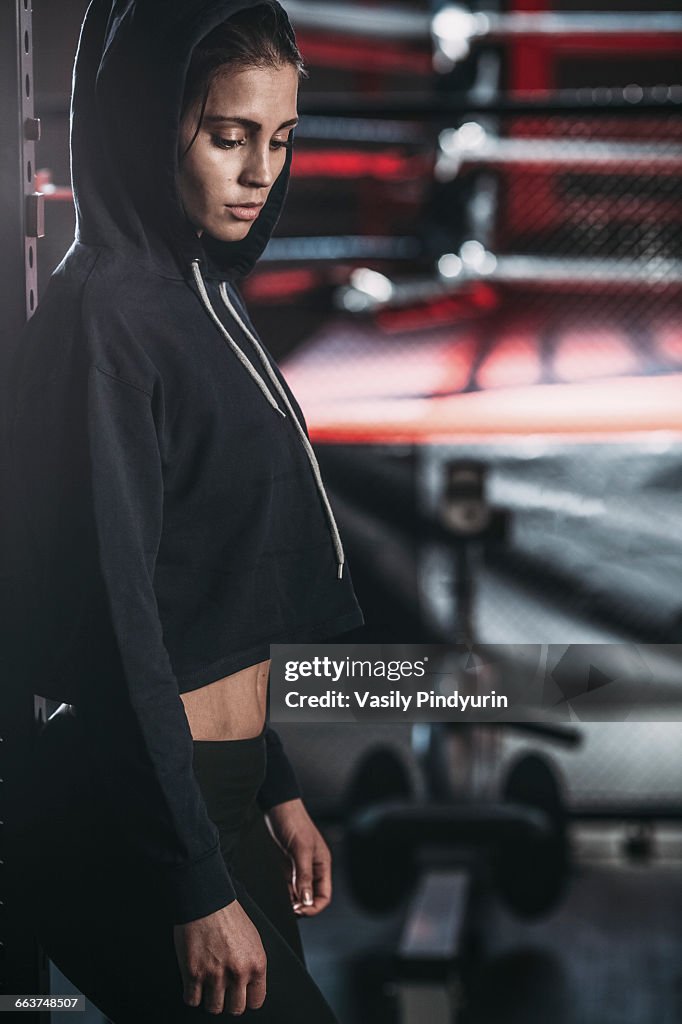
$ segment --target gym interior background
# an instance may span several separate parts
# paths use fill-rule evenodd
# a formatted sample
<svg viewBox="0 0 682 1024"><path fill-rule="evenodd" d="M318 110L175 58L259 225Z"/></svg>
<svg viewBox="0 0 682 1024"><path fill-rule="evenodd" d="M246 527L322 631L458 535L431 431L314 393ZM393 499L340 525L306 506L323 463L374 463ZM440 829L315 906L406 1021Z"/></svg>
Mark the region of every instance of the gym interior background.
<svg viewBox="0 0 682 1024"><path fill-rule="evenodd" d="M330 492L367 622L348 642L657 644L679 687L682 634L682 406L681 17L676 0L602 0L484 0L472 5L418 2L297 2L286 4L311 76L303 83L289 203L263 259L243 287L255 322L301 402ZM301 924L311 970L344 1024L672 1024L682 1019L682 724L645 708L635 721L572 722L551 734L503 726L283 725L279 728L313 813L335 853L335 897L328 911ZM42 124L29 191L43 195L45 231L36 243L38 299L74 235L68 149L69 77L85 0L32 0L33 109ZM438 864L467 887L434 905L438 875L414 835L406 843L421 866L383 888L382 835L358 840L357 822L371 802L397 798L426 816L437 805L451 812L450 841L438 849ZM487 839L483 853L472 821L518 791L519 764L527 772L527 792L539 789L549 770L553 838L538 851ZM532 888L546 870L550 893L498 891L506 857ZM74 991L53 965L47 965L52 993ZM449 502L450 538L430 529ZM435 929L426 950L414 939L421 926ZM36 724L54 709L35 695ZM3 212L16 199L4 175ZM23 46L23 36L3 38L3 51ZM101 1024L102 1016L89 1005L86 1024Z"/></svg>

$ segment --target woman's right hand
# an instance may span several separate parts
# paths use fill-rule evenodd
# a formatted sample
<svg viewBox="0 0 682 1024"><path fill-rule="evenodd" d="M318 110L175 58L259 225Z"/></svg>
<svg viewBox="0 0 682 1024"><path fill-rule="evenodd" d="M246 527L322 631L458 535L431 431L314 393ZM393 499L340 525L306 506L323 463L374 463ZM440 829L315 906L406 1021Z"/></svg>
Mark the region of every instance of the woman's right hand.
<svg viewBox="0 0 682 1024"><path fill-rule="evenodd" d="M258 931L237 900L233 900L230 904L209 915L190 922L174 926L174 943L184 985L183 999L189 1006L200 1006L203 1000L204 1009L209 1013L220 1014L225 1009L232 1014L239 1015L247 1009L259 1009L266 997L266 954Z"/></svg>

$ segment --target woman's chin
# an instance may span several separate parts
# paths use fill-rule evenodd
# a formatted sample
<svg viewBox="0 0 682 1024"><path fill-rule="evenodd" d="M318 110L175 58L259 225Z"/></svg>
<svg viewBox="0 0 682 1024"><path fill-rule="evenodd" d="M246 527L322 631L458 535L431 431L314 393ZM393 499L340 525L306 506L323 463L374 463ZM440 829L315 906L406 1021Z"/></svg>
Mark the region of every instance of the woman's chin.
<svg viewBox="0 0 682 1024"><path fill-rule="evenodd" d="M252 221L239 221L229 215L229 223L227 217L218 217L210 219L206 219L201 226L202 233L210 236L215 240L221 242L238 242L247 236L254 222Z"/></svg>
<svg viewBox="0 0 682 1024"><path fill-rule="evenodd" d="M238 241L244 238L249 232L252 226L253 222L245 222L232 223L228 225L223 222L215 226L214 230L208 229L208 233L218 240L226 242Z"/></svg>

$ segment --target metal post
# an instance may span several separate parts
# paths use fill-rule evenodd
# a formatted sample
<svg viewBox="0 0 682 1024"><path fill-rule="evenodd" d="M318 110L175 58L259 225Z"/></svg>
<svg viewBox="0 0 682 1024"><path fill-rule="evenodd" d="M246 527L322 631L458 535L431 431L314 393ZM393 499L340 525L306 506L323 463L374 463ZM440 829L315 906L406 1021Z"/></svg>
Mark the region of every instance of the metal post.
<svg viewBox="0 0 682 1024"><path fill-rule="evenodd" d="M0 281L2 308L0 343L0 379L3 392L2 409L8 408L4 398L9 360L26 321L37 305L37 238L43 235L42 194L35 192L35 145L40 133L40 122L34 117L33 100L34 88L32 58L33 42L31 0L0 0L0 219L3 243L0 247ZM37 705L19 684L11 666L3 675L0 691L0 796L2 839L0 850L0 995L45 994L49 992L49 961L39 946L17 896L18 842L13 827L19 807L36 724L35 715L41 715L40 701ZM21 1011L26 1022L48 1024L49 1012Z"/></svg>
<svg viewBox="0 0 682 1024"><path fill-rule="evenodd" d="M3 143L0 149L0 215L3 231L3 244L0 248L0 278L2 290L2 357L4 362L26 319L31 316L37 303L37 267L36 240L44 234L42 194L35 191L35 143L40 137L40 122L34 115L33 99L32 24L30 0L0 0L0 80L1 84L0 125Z"/></svg>

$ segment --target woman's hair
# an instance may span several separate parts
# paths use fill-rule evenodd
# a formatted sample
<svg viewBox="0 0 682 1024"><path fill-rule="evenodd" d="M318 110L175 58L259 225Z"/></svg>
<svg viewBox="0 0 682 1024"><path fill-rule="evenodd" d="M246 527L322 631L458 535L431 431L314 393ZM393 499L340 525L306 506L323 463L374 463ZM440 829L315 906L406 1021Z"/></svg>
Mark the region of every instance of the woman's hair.
<svg viewBox="0 0 682 1024"><path fill-rule="evenodd" d="M194 48L186 76L181 112L181 119L200 97L201 107L195 132L182 155L186 154L193 144L199 132L212 82L223 65L228 65L232 69L241 69L254 66L276 68L289 63L296 68L300 79L309 77L281 6L265 1L257 6L240 11L206 35Z"/></svg>

